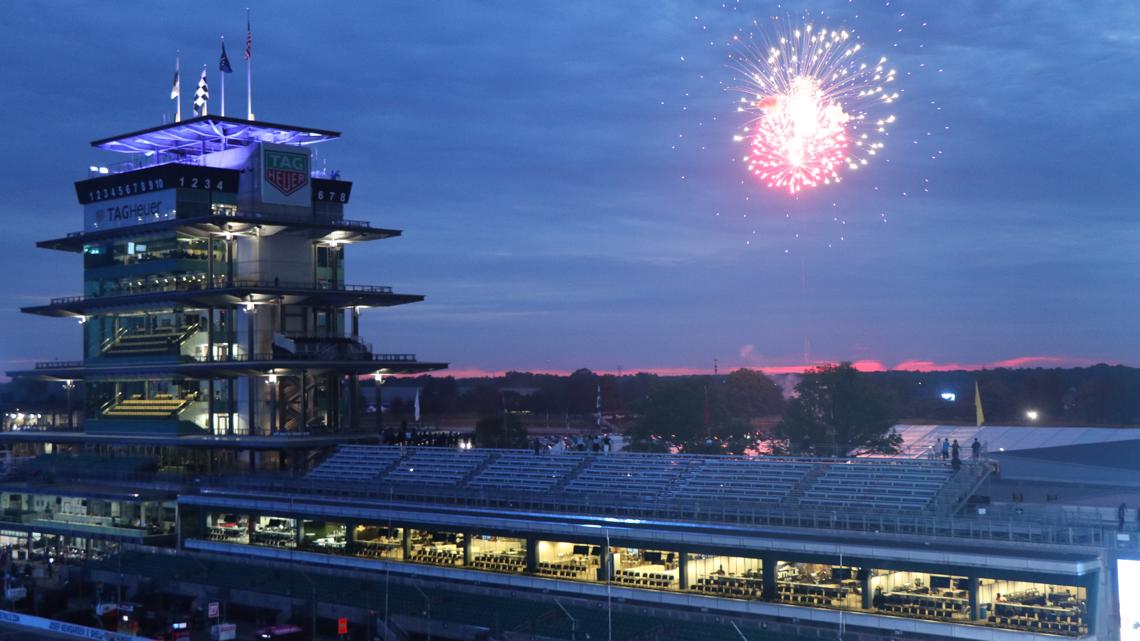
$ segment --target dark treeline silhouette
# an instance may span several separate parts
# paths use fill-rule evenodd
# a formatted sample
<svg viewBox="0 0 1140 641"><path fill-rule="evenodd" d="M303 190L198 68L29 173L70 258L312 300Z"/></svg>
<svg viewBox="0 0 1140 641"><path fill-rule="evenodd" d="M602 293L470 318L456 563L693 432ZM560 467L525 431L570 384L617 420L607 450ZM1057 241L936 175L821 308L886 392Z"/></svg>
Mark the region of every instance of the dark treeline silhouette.
<svg viewBox="0 0 1140 641"><path fill-rule="evenodd" d="M1140 423L1140 369L1122 366L1097 365L1092 367L1060 369L996 369L976 371L924 372L889 371L866 374L865 380L888 393L893 415L901 421L958 422L974 422L974 383L980 387L987 422L994 424L1026 424L1026 410L1037 410L1040 424L1127 425ZM421 412L425 419L453 416L487 416L507 410L553 416L590 417L595 411L599 387L605 416L638 415L645 411L648 400L672 390L694 395L693 389L710 389L713 401L722 398L719 389L732 387L730 375L665 377L649 374L609 375L582 369L567 376L511 372L499 377L457 379L438 375L389 379L385 384L385 403L396 416L411 416L412 404L407 395L389 394L397 388L420 388ZM18 380L0 384L0 411L63 411L67 395L60 383ZM766 410L780 415L782 406L757 399L757 406L733 410L735 416L753 416ZM747 385L724 397L737 405L750 402ZM787 394L800 377L772 376L771 380ZM82 407L83 385L74 390L73 407ZM956 394L955 402L941 399L942 392ZM703 414L703 390L698 396ZM720 411L714 402L713 413Z"/></svg>
<svg viewBox="0 0 1140 641"><path fill-rule="evenodd" d="M971 423L975 420L974 385L978 383L988 424L1026 424L1026 410L1033 409L1039 413L1038 424L1108 425L1132 425L1140 423L1140 369L1123 366L1098 365L1084 368L1024 369L995 369L972 371L926 372L893 371L865 373L866 381L888 393L892 406L892 414L900 420ZM597 391L600 386L604 414L641 414L649 397L671 389L685 391L687 386L676 387L677 381L686 381L698 387L730 385L729 373L713 376L602 375L583 368L568 376L511 372L499 377L460 379L433 375L395 380L393 385L421 387L421 407L424 415L486 415L505 410L587 417L595 411ZM789 394L800 376L770 375L769 379ZM954 393L955 401L943 400L942 393Z"/></svg>

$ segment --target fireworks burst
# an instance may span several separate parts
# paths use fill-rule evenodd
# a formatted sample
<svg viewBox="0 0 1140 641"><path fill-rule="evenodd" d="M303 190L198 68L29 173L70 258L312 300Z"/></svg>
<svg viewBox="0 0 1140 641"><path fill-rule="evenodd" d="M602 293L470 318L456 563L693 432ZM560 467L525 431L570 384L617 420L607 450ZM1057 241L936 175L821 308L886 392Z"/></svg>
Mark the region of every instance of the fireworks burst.
<svg viewBox="0 0 1140 641"><path fill-rule="evenodd" d="M808 24L778 37L777 41L760 48L739 35L733 36L736 47L730 58L742 84L732 89L743 94L737 111L751 116L742 134L734 138L748 143L750 149L744 159L748 171L771 188L784 189L793 195L804 189L839 182L843 170L858 170L881 150L888 126L895 121L895 116L886 112L900 95L886 88L895 81L895 70L887 68L885 56L872 65L861 61L862 44L848 30L816 29Z"/></svg>

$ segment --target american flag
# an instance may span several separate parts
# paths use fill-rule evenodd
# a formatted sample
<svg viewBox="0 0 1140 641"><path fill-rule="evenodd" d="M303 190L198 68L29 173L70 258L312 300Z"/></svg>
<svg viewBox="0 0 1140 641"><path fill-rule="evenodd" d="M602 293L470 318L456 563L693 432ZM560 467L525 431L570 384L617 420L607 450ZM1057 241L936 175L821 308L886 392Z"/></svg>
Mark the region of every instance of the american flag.
<svg viewBox="0 0 1140 641"><path fill-rule="evenodd" d="M209 91L207 81L206 69L204 67L196 91L194 103L194 112L196 116L202 116L207 115L207 104L209 97Z"/></svg>
<svg viewBox="0 0 1140 641"><path fill-rule="evenodd" d="M252 50L252 33L251 31L248 13L247 14L247 35L244 56L247 61L251 58Z"/></svg>

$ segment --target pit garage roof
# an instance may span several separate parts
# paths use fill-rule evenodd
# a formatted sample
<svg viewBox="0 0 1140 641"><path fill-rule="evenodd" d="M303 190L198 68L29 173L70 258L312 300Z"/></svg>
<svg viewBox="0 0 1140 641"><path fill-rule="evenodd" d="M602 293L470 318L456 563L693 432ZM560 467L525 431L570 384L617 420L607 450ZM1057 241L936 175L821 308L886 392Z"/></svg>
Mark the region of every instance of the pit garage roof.
<svg viewBox="0 0 1140 641"><path fill-rule="evenodd" d="M907 456L920 457L940 439L957 440L963 449L963 454L968 455L969 447L976 436L990 454L1023 450L1136 440L1140 440L1140 428L1114 428L1079 426L1063 427L1041 426L987 426L933 425L895 425L895 431L903 438L902 453Z"/></svg>

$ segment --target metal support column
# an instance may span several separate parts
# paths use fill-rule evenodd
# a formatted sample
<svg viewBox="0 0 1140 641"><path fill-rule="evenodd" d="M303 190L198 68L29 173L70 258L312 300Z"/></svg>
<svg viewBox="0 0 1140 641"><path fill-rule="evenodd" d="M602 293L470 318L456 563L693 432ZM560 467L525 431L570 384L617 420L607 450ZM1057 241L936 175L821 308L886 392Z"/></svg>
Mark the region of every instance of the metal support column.
<svg viewBox="0 0 1140 641"><path fill-rule="evenodd" d="M764 555L762 558L762 570L763 596L764 600L775 601L778 595L777 578L778 559L773 555Z"/></svg>
<svg viewBox="0 0 1140 641"><path fill-rule="evenodd" d="M464 532L459 535L462 537L462 561L464 567L470 567L472 560L472 548L471 544L472 534L469 532Z"/></svg>
<svg viewBox="0 0 1140 641"><path fill-rule="evenodd" d="M857 575L860 584L861 594L861 607L865 610L871 610L873 606L873 596L871 586L871 568L860 568Z"/></svg>
<svg viewBox="0 0 1140 641"><path fill-rule="evenodd" d="M410 535L411 529L407 527L402 527L402 560L407 561L411 559L411 540Z"/></svg>
<svg viewBox="0 0 1140 641"><path fill-rule="evenodd" d="M980 619L980 609L978 599L979 577L975 575L968 576L968 598L970 619L975 621Z"/></svg>
<svg viewBox="0 0 1140 641"><path fill-rule="evenodd" d="M208 428L211 435L215 434L215 413L214 409L215 403L215 380L212 374L208 380Z"/></svg>
<svg viewBox="0 0 1140 641"><path fill-rule="evenodd" d="M306 379L306 371L302 369L299 376L300 386L300 425L298 431L303 432L308 428L308 397Z"/></svg>
<svg viewBox="0 0 1140 641"><path fill-rule="evenodd" d="M678 585L680 590L684 591L688 590L689 585L688 568L688 552L682 549L678 554Z"/></svg>
<svg viewBox="0 0 1140 641"><path fill-rule="evenodd" d="M279 383L274 375L274 379L270 384L272 387L272 397L271 402L272 406L271 417L271 433L276 434L279 428L280 422L279 415L280 411L279 406Z"/></svg>
<svg viewBox="0 0 1140 641"><path fill-rule="evenodd" d="M530 574L536 573L538 568L538 554L539 540L535 537L527 537L525 544L525 571Z"/></svg>
<svg viewBox="0 0 1140 641"><path fill-rule="evenodd" d="M207 321L207 354L206 361L213 361L215 349L214 344L215 325L214 320L214 307L207 307L207 312L208 316Z"/></svg>

